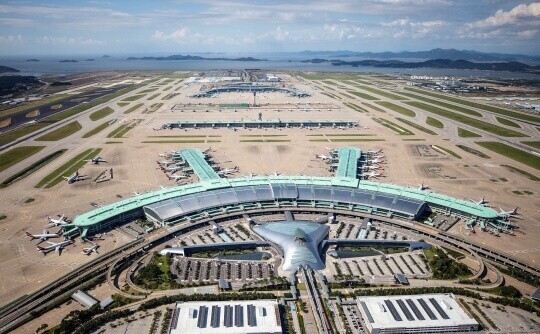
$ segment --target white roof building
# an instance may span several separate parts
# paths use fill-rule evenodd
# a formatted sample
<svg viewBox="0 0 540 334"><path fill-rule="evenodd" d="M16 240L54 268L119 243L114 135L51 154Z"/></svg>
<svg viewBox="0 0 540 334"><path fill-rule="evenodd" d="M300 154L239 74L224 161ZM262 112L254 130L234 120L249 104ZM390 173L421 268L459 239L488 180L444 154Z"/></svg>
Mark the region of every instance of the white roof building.
<svg viewBox="0 0 540 334"><path fill-rule="evenodd" d="M428 294L424 295L385 296L369 297L358 297L357 301L364 323L370 334L377 334L390 333L395 334L400 333L442 333L476 331L480 328L478 322L467 315L462 309L452 294Z"/></svg>
<svg viewBox="0 0 540 334"><path fill-rule="evenodd" d="M177 303L172 318L173 320L169 334L179 334L183 333L198 334L253 334L258 333L279 334L283 333L282 329L278 304L276 300L256 300L252 301L238 301L206 302L208 301Z"/></svg>

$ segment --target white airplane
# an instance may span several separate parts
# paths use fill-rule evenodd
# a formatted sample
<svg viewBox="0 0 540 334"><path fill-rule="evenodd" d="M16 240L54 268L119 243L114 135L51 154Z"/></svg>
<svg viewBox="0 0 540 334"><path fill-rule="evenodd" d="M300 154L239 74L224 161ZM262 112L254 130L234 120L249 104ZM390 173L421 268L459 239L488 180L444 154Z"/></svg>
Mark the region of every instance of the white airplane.
<svg viewBox="0 0 540 334"><path fill-rule="evenodd" d="M169 180L173 180L177 181L182 179L189 178L189 176L185 175L178 175L166 174L169 179Z"/></svg>
<svg viewBox="0 0 540 334"><path fill-rule="evenodd" d="M75 182L87 179L87 177L85 176L79 175L78 171L75 172L75 173L70 176L66 177L67 176L63 176L64 180L65 180L69 183L68 184L76 183Z"/></svg>
<svg viewBox="0 0 540 334"><path fill-rule="evenodd" d="M167 166L171 164L175 164L176 162L172 160L157 161L156 159L156 163L159 165L160 165L164 166L163 165Z"/></svg>
<svg viewBox="0 0 540 334"><path fill-rule="evenodd" d="M362 166L361 168L365 170L374 170L381 169L382 167L378 165L371 165L367 166Z"/></svg>
<svg viewBox="0 0 540 334"><path fill-rule="evenodd" d="M472 199L469 199L469 200L478 205L484 205L488 203L488 200L487 202L483 196L479 201L476 201Z"/></svg>
<svg viewBox="0 0 540 334"><path fill-rule="evenodd" d="M86 255L91 255L94 251L97 254L99 254L97 250L100 246L100 245L93 243L92 242L93 246L92 247L84 248L83 249L83 253Z"/></svg>
<svg viewBox="0 0 540 334"><path fill-rule="evenodd" d="M65 220L64 218L65 218L63 214L59 219L54 219L49 216L46 216L46 217L49 222L50 223L44 226L46 227L60 226L68 224Z"/></svg>
<svg viewBox="0 0 540 334"><path fill-rule="evenodd" d="M47 241L46 242L51 246L43 247L37 246L38 251L42 252L45 256L48 252L55 251L60 255L61 255L62 249L66 246L70 244L74 243L74 241L70 239L67 240L59 243L55 243Z"/></svg>
<svg viewBox="0 0 540 334"><path fill-rule="evenodd" d="M317 157L315 158L321 159L325 161L328 161L332 159L332 158L333 157L322 154L318 154L314 156Z"/></svg>
<svg viewBox="0 0 540 334"><path fill-rule="evenodd" d="M517 215L519 215L518 211L518 207L517 207L514 209L509 211L505 211L501 208L499 207L500 210L499 215L500 216L507 218Z"/></svg>
<svg viewBox="0 0 540 334"><path fill-rule="evenodd" d="M183 167L165 167L161 166L161 169L165 172L175 173L176 172L183 169L181 168Z"/></svg>
<svg viewBox="0 0 540 334"><path fill-rule="evenodd" d="M380 150L367 150L366 153L371 154L376 154L382 152L382 149L378 149Z"/></svg>
<svg viewBox="0 0 540 334"><path fill-rule="evenodd" d="M133 192L135 196L137 196L141 194L139 193L135 191Z"/></svg>
<svg viewBox="0 0 540 334"><path fill-rule="evenodd" d="M103 159L99 156L94 158L93 158L89 160L85 160L83 161L91 162L91 164L95 164L97 165L102 162L108 163L107 162L107 161Z"/></svg>
<svg viewBox="0 0 540 334"><path fill-rule="evenodd" d="M26 230L26 235L31 238L29 239L32 240L39 239L40 241L38 244L49 239L50 238L56 238L61 237L61 230L56 233L49 233L46 229L45 231L44 229L43 234L32 234L27 231Z"/></svg>
<svg viewBox="0 0 540 334"><path fill-rule="evenodd" d="M227 168L223 170L217 172L219 176L220 175L228 175L236 173L239 171L238 168L238 166L233 167L235 168Z"/></svg>
<svg viewBox="0 0 540 334"><path fill-rule="evenodd" d="M381 173L377 173L373 171L369 173L361 173L360 176L363 177L372 178L376 178L376 179L383 176L383 174Z"/></svg>
<svg viewBox="0 0 540 334"><path fill-rule="evenodd" d="M385 161L381 159L377 158L369 160L367 160L365 161L372 164L385 163Z"/></svg>
<svg viewBox="0 0 540 334"><path fill-rule="evenodd" d="M425 190L429 189L429 186L423 184L423 182L420 184L419 185L418 190Z"/></svg>

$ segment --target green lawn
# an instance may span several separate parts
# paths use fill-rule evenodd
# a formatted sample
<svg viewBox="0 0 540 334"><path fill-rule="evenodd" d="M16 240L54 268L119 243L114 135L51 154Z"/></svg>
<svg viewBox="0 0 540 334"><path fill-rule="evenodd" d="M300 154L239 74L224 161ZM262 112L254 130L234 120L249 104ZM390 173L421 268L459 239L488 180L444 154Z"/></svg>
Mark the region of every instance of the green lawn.
<svg viewBox="0 0 540 334"><path fill-rule="evenodd" d="M121 107L122 107L126 106L130 104L130 102L117 102L117 105Z"/></svg>
<svg viewBox="0 0 540 334"><path fill-rule="evenodd" d="M64 138L69 136L77 132L82 129L82 127L78 121L74 121L63 126L46 134L35 139L37 141L57 141Z"/></svg>
<svg viewBox="0 0 540 334"><path fill-rule="evenodd" d="M82 136L84 138L88 138L100 132L109 126L112 123L109 121L106 122L100 125L89 131Z"/></svg>
<svg viewBox="0 0 540 334"><path fill-rule="evenodd" d="M437 133L431 130L419 125L413 121L408 120L401 118L396 118L396 119L416 129L429 134L433 135L437 135Z"/></svg>
<svg viewBox="0 0 540 334"><path fill-rule="evenodd" d="M414 133L413 132L398 125L388 120L380 118L381 119L376 119L374 118L375 121L386 127L390 129L399 135L414 135Z"/></svg>
<svg viewBox="0 0 540 334"><path fill-rule="evenodd" d="M360 106L356 104L347 102L344 102L344 106L345 105L356 111L361 112L365 112L367 113L368 111Z"/></svg>
<svg viewBox="0 0 540 334"><path fill-rule="evenodd" d="M411 110L387 101L380 101L375 103L382 106L399 113L403 115L411 117L415 117L416 113L415 112Z"/></svg>
<svg viewBox="0 0 540 334"><path fill-rule="evenodd" d="M540 141L522 141L521 143L532 147L538 149L540 149Z"/></svg>
<svg viewBox="0 0 540 334"><path fill-rule="evenodd" d="M528 137L528 136L519 132L494 125L490 123L467 116L442 109L435 106L432 106L422 102L403 102L407 104L437 115L445 117L464 124L498 135L506 137Z"/></svg>
<svg viewBox="0 0 540 334"><path fill-rule="evenodd" d="M442 146L436 145L432 145L433 148L437 150L440 150L449 155L453 156L458 159L462 159L462 157L456 153L449 149L441 147Z"/></svg>
<svg viewBox="0 0 540 334"><path fill-rule="evenodd" d="M124 114L127 114L132 112L136 110L142 106L143 104L144 103L141 103L137 104L131 107L125 111L124 110Z"/></svg>
<svg viewBox="0 0 540 334"><path fill-rule="evenodd" d="M428 116L426 120L426 124L440 129L444 128L444 124L440 121L439 120Z"/></svg>
<svg viewBox="0 0 540 334"><path fill-rule="evenodd" d="M538 177L528 172L513 166L503 164L501 166L514 173L519 174L533 181L540 181L540 177Z"/></svg>
<svg viewBox="0 0 540 334"><path fill-rule="evenodd" d="M123 99L122 101L128 101L130 102L135 101L139 99L140 99L146 95L144 94L140 94L138 95L134 95Z"/></svg>
<svg viewBox="0 0 540 334"><path fill-rule="evenodd" d="M0 136L0 145L4 145L41 129L51 125L46 123L33 123L35 124L26 125L19 128L10 132L4 133Z"/></svg>
<svg viewBox="0 0 540 334"><path fill-rule="evenodd" d="M502 117L496 117L496 120L501 124L506 125L511 127L520 128L521 128L520 125L512 121Z"/></svg>
<svg viewBox="0 0 540 334"><path fill-rule="evenodd" d="M4 153L0 154L0 172L35 154L42 150L46 146L20 146L22 147L17 147L10 150Z"/></svg>
<svg viewBox="0 0 540 334"><path fill-rule="evenodd" d="M412 98L416 100L419 100L433 104L446 108L464 113L469 115L478 117L482 117L482 114L478 112L462 106L459 106L440 101L423 96L414 94L406 93L400 93L408 97Z"/></svg>
<svg viewBox="0 0 540 334"><path fill-rule="evenodd" d="M464 151L482 158L486 159L490 159L491 157L486 154L485 154L482 152L464 145L460 144L456 145L456 146Z"/></svg>
<svg viewBox="0 0 540 334"><path fill-rule="evenodd" d="M371 95L364 93L361 92L348 90L347 92L361 98L369 100L380 100L380 99Z"/></svg>
<svg viewBox="0 0 540 334"><path fill-rule="evenodd" d="M378 95L386 97L393 100L405 100L408 99L402 96L391 93L387 91L382 90L372 87L355 83L355 87L356 86L362 89Z"/></svg>
<svg viewBox="0 0 540 334"><path fill-rule="evenodd" d="M49 188L63 181L63 176L68 176L72 174L82 167L87 163L85 160L91 159L97 156L102 149L98 148L96 149L88 149L74 157L49 174L38 183L34 188L43 188L41 187Z"/></svg>
<svg viewBox="0 0 540 334"><path fill-rule="evenodd" d="M47 98L29 102L25 103L21 105L3 110L0 111L0 117L12 115L19 112L24 111L31 111L45 104L52 103L56 101L60 100L69 96L68 94L61 94L63 95L58 95Z"/></svg>
<svg viewBox="0 0 540 334"><path fill-rule="evenodd" d="M109 107L106 107L94 112L89 116L92 121L95 121L105 117L113 113L114 111L113 109Z"/></svg>
<svg viewBox="0 0 540 334"><path fill-rule="evenodd" d="M157 94L155 94L151 96L148 98L146 99L148 100L152 100L156 98L161 94L159 93Z"/></svg>
<svg viewBox="0 0 540 334"><path fill-rule="evenodd" d="M109 138L120 138L122 137L129 131L133 128L134 128L136 124L131 122L125 124L123 124L118 127L106 136Z"/></svg>
<svg viewBox="0 0 540 334"><path fill-rule="evenodd" d="M540 123L540 117L523 113L516 112L494 106L482 104L450 96L418 89L407 87L406 86L405 90L411 91L425 95L427 95L465 105L505 116L507 116L522 120Z"/></svg>
<svg viewBox="0 0 540 334"><path fill-rule="evenodd" d="M461 137L465 138L476 137L480 137L482 136L475 133L462 128L459 128L458 126L458 136Z"/></svg>
<svg viewBox="0 0 540 334"><path fill-rule="evenodd" d="M477 142L475 143L485 148L514 160L522 163L536 169L540 169L540 157L530 153L499 142Z"/></svg>
<svg viewBox="0 0 540 334"><path fill-rule="evenodd" d="M30 175L36 171L43 167L57 158L67 151L67 149L62 149L50 154L27 167L19 170L14 174L5 180L0 184L0 188L4 188Z"/></svg>

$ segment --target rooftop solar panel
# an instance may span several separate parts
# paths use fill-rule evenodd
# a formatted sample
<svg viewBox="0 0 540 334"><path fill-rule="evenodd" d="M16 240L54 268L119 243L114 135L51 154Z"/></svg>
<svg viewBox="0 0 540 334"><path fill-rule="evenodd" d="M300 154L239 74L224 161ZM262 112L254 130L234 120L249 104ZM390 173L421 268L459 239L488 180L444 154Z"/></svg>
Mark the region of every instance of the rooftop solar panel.
<svg viewBox="0 0 540 334"><path fill-rule="evenodd" d="M433 298L430 298L429 300L433 306L434 306L437 311L441 316L444 319L450 319L448 315L446 313L441 307L437 301Z"/></svg>
<svg viewBox="0 0 540 334"><path fill-rule="evenodd" d="M234 311L235 315L235 326L238 327L243 327L244 325L244 319L243 306L241 305L235 305Z"/></svg>
<svg viewBox="0 0 540 334"><path fill-rule="evenodd" d="M406 299L406 301L410 308L411 308L417 319L421 320L425 320L425 318L418 308L417 307L415 303L410 299Z"/></svg>
<svg viewBox="0 0 540 334"><path fill-rule="evenodd" d="M403 321L403 320L400 315L397 311L393 304L390 300L387 299L383 301L387 307L390 311L394 319L394 320L399 321Z"/></svg>
<svg viewBox="0 0 540 334"><path fill-rule="evenodd" d="M365 302L361 301L360 302L360 303L365 313L368 318L368 320L370 323L374 323L374 320Z"/></svg>
<svg viewBox="0 0 540 334"><path fill-rule="evenodd" d="M233 307L229 305L226 305L224 308L224 326L227 327L232 327L233 325Z"/></svg>
<svg viewBox="0 0 540 334"><path fill-rule="evenodd" d="M211 325L211 327L215 328L220 327L220 316L221 310L220 306L216 305L212 306Z"/></svg>
<svg viewBox="0 0 540 334"><path fill-rule="evenodd" d="M398 299L396 301L398 305L407 319L407 320L412 321L416 320L415 319L403 301L404 300Z"/></svg>
<svg viewBox="0 0 540 334"><path fill-rule="evenodd" d="M250 327L254 327L257 326L256 313L256 308L253 304L249 304L250 305L247 305L248 324Z"/></svg>
<svg viewBox="0 0 540 334"><path fill-rule="evenodd" d="M424 310L431 320L436 320L437 318L435 315L424 300L422 299L418 299L418 301L421 306Z"/></svg>
<svg viewBox="0 0 540 334"><path fill-rule="evenodd" d="M199 308L197 326L199 328L206 328L207 326L208 307L204 306L200 306Z"/></svg>

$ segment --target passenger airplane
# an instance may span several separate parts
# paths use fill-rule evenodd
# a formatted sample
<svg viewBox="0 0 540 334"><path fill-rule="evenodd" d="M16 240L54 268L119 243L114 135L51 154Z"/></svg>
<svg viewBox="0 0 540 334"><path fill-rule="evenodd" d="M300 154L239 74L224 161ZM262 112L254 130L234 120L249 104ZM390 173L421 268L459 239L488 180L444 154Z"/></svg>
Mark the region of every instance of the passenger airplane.
<svg viewBox="0 0 540 334"><path fill-rule="evenodd" d="M220 175L228 175L236 173L239 171L238 166L233 167L235 168L227 168L223 170L217 172L219 176Z"/></svg>
<svg viewBox="0 0 540 334"><path fill-rule="evenodd" d="M54 219L49 216L46 216L46 217L49 222L49 224L45 225L45 227L49 227L65 225L68 224L65 220L64 218L65 218L63 214L60 218L61 219Z"/></svg>
<svg viewBox="0 0 540 334"><path fill-rule="evenodd" d="M161 166L161 169L165 172L169 172L174 173L180 170L182 170L182 167L165 167Z"/></svg>
<svg viewBox="0 0 540 334"><path fill-rule="evenodd" d="M366 153L371 154L376 154L382 152L382 149L378 149L380 150L367 150Z"/></svg>
<svg viewBox="0 0 540 334"><path fill-rule="evenodd" d="M166 174L169 179L169 180L173 180L177 181L181 179L189 178L189 176L185 175L176 175Z"/></svg>
<svg viewBox="0 0 540 334"><path fill-rule="evenodd" d="M429 186L423 184L423 182L420 184L419 185L418 190L425 190L429 189Z"/></svg>
<svg viewBox="0 0 540 334"><path fill-rule="evenodd" d="M172 160L158 161L156 159L156 163L160 165L165 165L167 166L171 164L175 164L176 162Z"/></svg>
<svg viewBox="0 0 540 334"><path fill-rule="evenodd" d="M377 158L375 159L367 160L365 161L372 164L385 163L385 161L381 159Z"/></svg>
<svg viewBox="0 0 540 334"><path fill-rule="evenodd" d="M107 162L107 161L98 156L98 157L93 158L90 160L83 160L88 162L89 161L92 163L90 164L95 164L97 165L102 162L108 163Z"/></svg>
<svg viewBox="0 0 540 334"><path fill-rule="evenodd" d="M64 176L63 177L68 183L69 184L75 183L75 182L87 179L88 177L80 175L79 174L77 170L75 173L68 177Z"/></svg>
<svg viewBox="0 0 540 334"><path fill-rule="evenodd" d="M315 158L321 159L325 161L328 161L332 159L332 158L333 157L322 154L318 154L314 156L317 157Z"/></svg>
<svg viewBox="0 0 540 334"><path fill-rule="evenodd" d="M39 239L40 241L38 244L49 239L50 238L56 238L61 237L61 230L56 233L49 233L46 229L45 231L44 229L43 234L32 234L27 231L26 230L26 235L31 238L29 239L32 240Z"/></svg>
<svg viewBox="0 0 540 334"><path fill-rule="evenodd" d="M518 211L518 207L517 207L514 209L509 211L505 211L501 208L499 207L500 210L499 215L500 216L504 216L502 217L508 218L517 215L519 215Z"/></svg>
<svg viewBox="0 0 540 334"><path fill-rule="evenodd" d="M476 201L472 199L469 199L469 200L478 205L484 205L488 203L488 200L487 202L483 196L479 201ZM502 212L502 209L501 210Z"/></svg>
<svg viewBox="0 0 540 334"><path fill-rule="evenodd" d="M94 251L97 254L99 254L97 250L100 246L100 245L93 243L92 242L93 246L88 248L83 248L83 253L86 255L91 255Z"/></svg>
<svg viewBox="0 0 540 334"><path fill-rule="evenodd" d="M365 170L372 170L381 169L382 167L378 165L369 165L365 166L360 167Z"/></svg>
<svg viewBox="0 0 540 334"><path fill-rule="evenodd" d="M46 241L51 246L43 247L37 246L38 251L42 252L45 256L48 253L52 251L56 251L59 255L61 255L62 249L66 246L70 244L74 243L74 241L70 239L67 240L59 243L55 243L47 241Z"/></svg>
<svg viewBox="0 0 540 334"><path fill-rule="evenodd" d="M361 173L360 175L361 177L374 178L378 178L383 176L383 174L381 173L377 173L373 171L369 173Z"/></svg>

